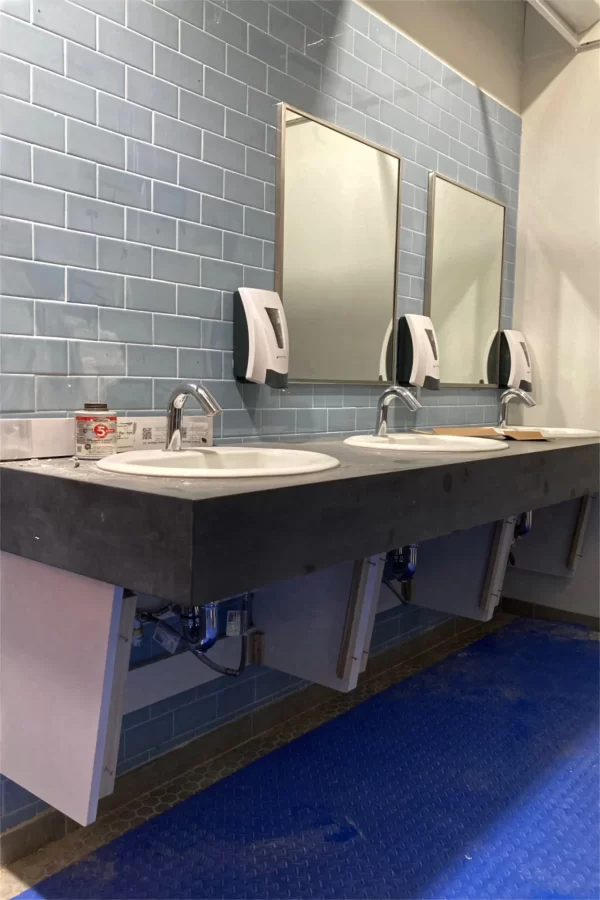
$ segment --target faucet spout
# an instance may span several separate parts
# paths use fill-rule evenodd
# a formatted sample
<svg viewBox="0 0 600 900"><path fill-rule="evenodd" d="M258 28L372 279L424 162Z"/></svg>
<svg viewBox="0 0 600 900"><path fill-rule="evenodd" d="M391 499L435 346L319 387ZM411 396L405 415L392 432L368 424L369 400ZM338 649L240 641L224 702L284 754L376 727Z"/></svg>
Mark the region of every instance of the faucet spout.
<svg viewBox="0 0 600 900"><path fill-rule="evenodd" d="M387 432L388 412L390 403L394 400L399 399L410 411L415 412L422 408L422 404L417 399L407 388L399 385L389 385L383 392L378 401L376 430L375 432L377 436L385 436Z"/></svg>
<svg viewBox="0 0 600 900"><path fill-rule="evenodd" d="M167 428L165 449L171 451L181 450L182 440L182 430L183 408L188 396L194 397L199 403L206 415L211 416L223 413L222 408L209 391L201 385L189 382L184 382L176 387L170 395L167 410Z"/></svg>
<svg viewBox="0 0 600 900"><path fill-rule="evenodd" d="M507 421L508 408L511 401L517 401L529 408L536 406L536 401L532 398L530 394L516 387L512 387L504 391L501 397L501 406L499 423L500 427L506 427Z"/></svg>

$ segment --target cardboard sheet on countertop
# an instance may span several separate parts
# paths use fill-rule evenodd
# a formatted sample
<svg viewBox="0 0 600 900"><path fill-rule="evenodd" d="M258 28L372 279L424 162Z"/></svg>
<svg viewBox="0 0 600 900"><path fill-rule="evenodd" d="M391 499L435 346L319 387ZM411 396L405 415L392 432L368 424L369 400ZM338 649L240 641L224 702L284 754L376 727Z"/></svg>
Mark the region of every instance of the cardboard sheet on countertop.
<svg viewBox="0 0 600 900"><path fill-rule="evenodd" d="M450 435L467 437L484 437L501 440L505 438L521 441L540 440L545 441L546 439L541 432L534 429L524 431L520 431L505 429L501 434L492 427L487 426L475 427L435 427L431 429L432 433L440 435Z"/></svg>

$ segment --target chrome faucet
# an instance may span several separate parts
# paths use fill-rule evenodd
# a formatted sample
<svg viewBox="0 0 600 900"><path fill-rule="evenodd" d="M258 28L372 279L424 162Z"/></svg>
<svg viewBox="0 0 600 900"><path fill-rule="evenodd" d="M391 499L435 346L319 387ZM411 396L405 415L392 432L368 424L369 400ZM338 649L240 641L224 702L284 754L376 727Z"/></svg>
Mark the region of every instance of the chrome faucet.
<svg viewBox="0 0 600 900"><path fill-rule="evenodd" d="M165 449L171 451L181 451L182 440L181 429L182 431L183 408L188 396L194 397L202 407L206 415L211 416L223 413L222 408L209 391L201 385L189 382L184 382L176 387L170 395L167 410L167 428Z"/></svg>
<svg viewBox="0 0 600 900"><path fill-rule="evenodd" d="M501 397L501 406L499 424L500 427L506 427L507 414L509 405L512 400L519 401L529 408L536 406L536 401L532 398L530 394L518 388L512 387L504 391Z"/></svg>
<svg viewBox="0 0 600 900"><path fill-rule="evenodd" d="M408 409L415 412L422 408L422 405L408 389L402 386L396 385L390 385L384 390L379 399L377 409L376 436L387 436L388 409L391 402L396 399L401 400Z"/></svg>

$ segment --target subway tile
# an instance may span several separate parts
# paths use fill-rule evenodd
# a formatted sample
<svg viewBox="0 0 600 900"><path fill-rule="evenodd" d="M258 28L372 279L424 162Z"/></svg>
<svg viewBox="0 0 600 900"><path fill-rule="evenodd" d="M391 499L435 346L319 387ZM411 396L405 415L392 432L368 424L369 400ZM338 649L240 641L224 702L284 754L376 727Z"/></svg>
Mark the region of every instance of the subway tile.
<svg viewBox="0 0 600 900"><path fill-rule="evenodd" d="M275 244L266 240L263 244L263 268L274 269L275 267Z"/></svg>
<svg viewBox="0 0 600 900"><path fill-rule="evenodd" d="M16 218L25 217L36 222L58 225L64 225L65 215L65 201L64 194L58 191L21 181L4 178L0 178L0 214Z"/></svg>
<svg viewBox="0 0 600 900"><path fill-rule="evenodd" d="M246 151L246 174L264 182L275 183L276 173L276 157L262 152L249 146Z"/></svg>
<svg viewBox="0 0 600 900"><path fill-rule="evenodd" d="M60 267L14 259L0 259L0 293L10 296L60 300L64 300L64 269Z"/></svg>
<svg viewBox="0 0 600 900"><path fill-rule="evenodd" d="M459 98L462 98L463 92L463 78L454 70L444 65L442 75L442 85L448 89L452 94Z"/></svg>
<svg viewBox="0 0 600 900"><path fill-rule="evenodd" d="M177 249L186 252L196 254L201 256L222 257L222 232L217 229L189 222L181 221L178 224L178 238Z"/></svg>
<svg viewBox="0 0 600 900"><path fill-rule="evenodd" d="M178 110L178 96L177 87L168 82L131 67L127 67L127 99L132 102L172 116L177 116ZM138 0L146 5L148 5L147 0Z"/></svg>
<svg viewBox="0 0 600 900"><path fill-rule="evenodd" d="M441 130L430 125L429 132L429 145L435 150L447 154L449 150L450 138L448 134Z"/></svg>
<svg viewBox="0 0 600 900"><path fill-rule="evenodd" d="M223 689L216 694L217 700L217 714L218 718L234 714L239 711L252 704L255 699L255 679L251 679L236 684L232 687ZM271 11L275 8L271 7Z"/></svg>
<svg viewBox="0 0 600 900"><path fill-rule="evenodd" d="M338 70L341 75L353 82L365 87L367 82L367 67L365 63L344 50L340 48L338 54Z"/></svg>
<svg viewBox="0 0 600 900"><path fill-rule="evenodd" d="M160 146L189 156L202 158L202 131L196 127L156 113L154 117L154 142Z"/></svg>
<svg viewBox="0 0 600 900"><path fill-rule="evenodd" d="M420 210L404 207L401 215L402 226L416 232L425 234L426 222L426 214Z"/></svg>
<svg viewBox="0 0 600 900"><path fill-rule="evenodd" d="M126 760L154 749L173 738L173 714L169 713L159 718L156 718L127 730L125 734L125 756Z"/></svg>
<svg viewBox="0 0 600 900"><path fill-rule="evenodd" d="M328 410L322 409L298 408L296 414L296 425L298 434L309 433L327 432L327 420Z"/></svg>
<svg viewBox="0 0 600 900"><path fill-rule="evenodd" d="M143 312L121 309L102 308L99 311L98 328L99 326L98 337L100 341L107 341L146 344L153 344L153 321L151 312Z"/></svg>
<svg viewBox="0 0 600 900"><path fill-rule="evenodd" d="M125 142L122 136L70 118L67 122L67 153L104 164L121 168L125 167Z"/></svg>
<svg viewBox="0 0 600 900"><path fill-rule="evenodd" d="M202 203L202 223L230 231L243 232L243 225L244 211L242 206L219 198L204 196Z"/></svg>
<svg viewBox="0 0 600 900"><path fill-rule="evenodd" d="M222 73L206 66L205 71L204 93L207 98L244 113L247 111L247 88L245 84Z"/></svg>
<svg viewBox="0 0 600 900"><path fill-rule="evenodd" d="M418 116L422 119L430 124L431 126L438 127L440 122L440 111L438 107L425 98L421 96L418 102Z"/></svg>
<svg viewBox="0 0 600 900"><path fill-rule="evenodd" d="M0 118L3 136L63 151L65 144L64 138L65 124L64 117L54 113L6 96L0 96Z"/></svg>
<svg viewBox="0 0 600 900"><path fill-rule="evenodd" d="M123 276L74 268L67 269L67 301L78 303L86 303L100 306L119 307L124 307L124 280Z"/></svg>
<svg viewBox="0 0 600 900"><path fill-rule="evenodd" d="M222 376L223 355L221 351L203 350L181 348L178 353L178 376L186 378L215 378L220 379Z"/></svg>
<svg viewBox="0 0 600 900"><path fill-rule="evenodd" d="M205 133L203 143L203 152L202 157L204 161L212 163L222 166L227 169L243 173L245 169L245 151L243 146L226 138L209 133Z"/></svg>
<svg viewBox="0 0 600 900"><path fill-rule="evenodd" d="M303 25L279 10L273 4L269 8L269 34L288 45L300 51L304 51L305 30Z"/></svg>
<svg viewBox="0 0 600 900"><path fill-rule="evenodd" d="M416 141L411 137L402 133L394 131L392 135L392 149L401 156L407 159L414 160L416 157Z"/></svg>
<svg viewBox="0 0 600 900"><path fill-rule="evenodd" d="M125 93L125 66L120 62L71 42L66 43L66 73L68 77L77 81L122 97Z"/></svg>
<svg viewBox="0 0 600 900"><path fill-rule="evenodd" d="M260 412L245 409L243 410L225 410L221 417L223 437L242 437L247 438L248 436L257 435L260 422Z"/></svg>
<svg viewBox="0 0 600 900"><path fill-rule="evenodd" d="M456 181L458 177L458 163L449 157L439 153L438 160L438 169L440 173Z"/></svg>
<svg viewBox="0 0 600 900"><path fill-rule="evenodd" d="M273 213L275 212L276 198L275 190L275 186L267 183L265 185L265 210Z"/></svg>
<svg viewBox="0 0 600 900"><path fill-rule="evenodd" d="M488 162L487 157L483 154L475 150L471 149L469 151L469 157L468 164L471 168L484 175L487 175Z"/></svg>
<svg viewBox="0 0 600 900"><path fill-rule="evenodd" d="M106 238L98 238L98 269L130 275L151 276L151 248L143 246Z"/></svg>
<svg viewBox="0 0 600 900"><path fill-rule="evenodd" d="M180 95L180 118L186 122L219 134L223 134L225 129L225 109L222 105L209 100L196 94L181 90Z"/></svg>
<svg viewBox="0 0 600 900"><path fill-rule="evenodd" d="M0 218L0 255L5 256L32 259L32 227L30 223L9 218ZM2 186L0 181L0 191Z"/></svg>
<svg viewBox="0 0 600 900"><path fill-rule="evenodd" d="M168 11L179 18L196 25L201 28L203 27L203 3L198 2L198 0L155 0L155 5Z"/></svg>
<svg viewBox="0 0 600 900"><path fill-rule="evenodd" d="M31 146L0 136L0 174L20 179L31 180Z"/></svg>
<svg viewBox="0 0 600 900"><path fill-rule="evenodd" d="M416 154L416 162L420 165L432 170L437 170L437 163L438 155L437 151L426 145L425 144L417 143Z"/></svg>
<svg viewBox="0 0 600 900"><path fill-rule="evenodd" d="M195 316L201 318L220 318L221 312L221 295L220 291L210 289L206 288L192 287L184 285L178 285L177 290L177 311L180 315L187 316Z"/></svg>
<svg viewBox="0 0 600 900"><path fill-rule="evenodd" d="M248 87L248 114L272 126L276 126L278 121L278 101L274 98L251 87Z"/></svg>
<svg viewBox="0 0 600 900"><path fill-rule="evenodd" d="M273 241L275 233L275 217L272 213L252 208L246 208L244 215L244 233L248 235Z"/></svg>
<svg viewBox="0 0 600 900"><path fill-rule="evenodd" d="M354 408L344 408L342 409L331 409L327 411L327 431L334 432L345 432L355 430L356 426L356 413Z"/></svg>
<svg viewBox="0 0 600 900"><path fill-rule="evenodd" d="M92 196L96 194L96 165L93 163L37 147L33 147L33 182L47 186L75 192L81 194Z"/></svg>
<svg viewBox="0 0 600 900"><path fill-rule="evenodd" d="M224 172L222 168L190 158L182 156L179 163L179 183L184 186L203 193L212 194L219 197L223 195Z"/></svg>
<svg viewBox="0 0 600 900"><path fill-rule="evenodd" d="M169 250L155 249L153 251L153 276L162 280L198 285L200 281L199 276L199 261L197 257L191 255Z"/></svg>
<svg viewBox="0 0 600 900"><path fill-rule="evenodd" d="M3 334L8 334L33 335L34 331L34 305L33 301L22 298L8 297L0 297L0 328Z"/></svg>
<svg viewBox="0 0 600 900"><path fill-rule="evenodd" d="M369 68L367 82L367 86L368 90L393 103L394 97L394 81L386 75L373 69Z"/></svg>
<svg viewBox="0 0 600 900"><path fill-rule="evenodd" d="M38 376L35 381L36 403L36 410L41 411L66 410L71 411L83 407L84 402L95 402L98 397L98 381L96 376L63 376Z"/></svg>
<svg viewBox="0 0 600 900"><path fill-rule="evenodd" d="M35 380L33 376L8 375L0 375L0 412L7 413L15 412L21 413L33 411L35 407Z"/></svg>
<svg viewBox="0 0 600 900"><path fill-rule="evenodd" d="M200 728L204 727L216 719L216 713L217 695L213 695L184 705L175 710L173 714L174 718L174 736L177 737Z"/></svg>
<svg viewBox="0 0 600 900"><path fill-rule="evenodd" d="M195 60L157 44L155 48L155 75L167 81L192 91L202 94L203 88L203 67L201 63Z"/></svg>
<svg viewBox="0 0 600 900"><path fill-rule="evenodd" d="M411 161L406 161L404 166L403 175L404 180L426 191L428 187L428 173L427 169Z"/></svg>
<svg viewBox="0 0 600 900"><path fill-rule="evenodd" d="M63 65L63 41L58 37L30 24L0 13L0 51L46 69L60 73L64 72Z"/></svg>
<svg viewBox="0 0 600 900"><path fill-rule="evenodd" d="M62 0L36 0L32 5L32 23L45 30L53 32L62 37L70 39L92 48L96 47L96 19L92 13L84 9Z"/></svg>
<svg viewBox="0 0 600 900"><path fill-rule="evenodd" d="M268 31L268 5L262 0L228 0L227 6L229 11L260 29L264 31Z"/></svg>
<svg viewBox="0 0 600 900"><path fill-rule="evenodd" d="M69 341L69 370L70 374L90 375L94 374L105 375L125 375L125 348L124 344L83 341Z"/></svg>
<svg viewBox="0 0 600 900"><path fill-rule="evenodd" d="M67 228L104 235L111 237L123 238L125 213L124 209L118 205L71 194L67 196Z"/></svg>
<svg viewBox="0 0 600 900"><path fill-rule="evenodd" d="M68 370L67 365L67 341L61 340L42 338L5 336L0 339L0 347L1 353L0 362L1 372L15 374L66 374Z"/></svg>
<svg viewBox="0 0 600 900"><path fill-rule="evenodd" d="M463 184L469 187L476 189L477 185L477 172L474 170L462 164L459 167L459 171L458 180Z"/></svg>
<svg viewBox="0 0 600 900"><path fill-rule="evenodd" d="M403 273L423 277L424 273L424 259L421 257L414 254L402 251L400 255L400 268Z"/></svg>
<svg viewBox="0 0 600 900"><path fill-rule="evenodd" d="M176 245L176 221L172 218L158 215L147 211L128 209L126 219L126 240L174 249Z"/></svg>
<svg viewBox="0 0 600 900"><path fill-rule="evenodd" d="M0 93L19 99L26 101L30 101L30 65L8 56L0 56Z"/></svg>
<svg viewBox="0 0 600 900"><path fill-rule="evenodd" d="M321 88L322 92L334 98L339 102L347 105L351 105L351 100L353 83L336 72L331 71L330 69L324 68L322 72L322 81ZM251 112L251 107L249 102L249 112Z"/></svg>
<svg viewBox="0 0 600 900"><path fill-rule="evenodd" d="M226 69L226 74L236 79L261 91L266 91L266 85L267 69L265 63L241 51L234 46L227 46Z"/></svg>
<svg viewBox="0 0 600 900"><path fill-rule="evenodd" d="M382 72L390 77L395 81L405 85L407 79L407 71L408 67L406 61L399 58L393 54L384 50L382 54Z"/></svg>
<svg viewBox="0 0 600 900"><path fill-rule="evenodd" d="M244 401L242 395L242 384L238 382L212 381L208 381L203 384L216 399L223 409L242 409L244 406ZM209 684L203 686L206 691L209 692Z"/></svg>
<svg viewBox="0 0 600 900"><path fill-rule="evenodd" d="M288 49L287 68L287 73L291 76L318 90L321 88L321 65L308 57L303 53L298 52L290 48Z"/></svg>
<svg viewBox="0 0 600 900"><path fill-rule="evenodd" d="M148 179L113 169L100 167L98 171L98 196L102 199L125 206L131 206L144 209L150 209L151 203L151 183Z"/></svg>
<svg viewBox="0 0 600 900"><path fill-rule="evenodd" d="M137 139L148 141L152 140L152 113L145 108L108 94L98 93L98 124L103 127ZM142 0L145 4L147 0Z"/></svg>
<svg viewBox="0 0 600 900"><path fill-rule="evenodd" d="M420 47L409 38L397 32L396 37L396 55L405 60L413 66L418 68L420 60Z"/></svg>
<svg viewBox="0 0 600 900"><path fill-rule="evenodd" d="M395 105L415 115L418 113L419 105L419 96L413 91L404 85L395 84L394 95L394 101Z"/></svg>
<svg viewBox="0 0 600 900"><path fill-rule="evenodd" d="M255 148L264 151L266 139L266 128L265 124L243 114L227 108L226 117L225 133L226 137Z"/></svg>
<svg viewBox="0 0 600 900"><path fill-rule="evenodd" d="M28 21L30 20L30 0L0 0L0 10L7 13L9 15Z"/></svg>
<svg viewBox="0 0 600 900"><path fill-rule="evenodd" d="M127 27L153 40L167 45L177 50L179 38L178 19L174 16L168 14L145 0L128 0L127 7Z"/></svg>
<svg viewBox="0 0 600 900"><path fill-rule="evenodd" d="M361 112L378 119L380 114L380 98L370 91L365 90L357 85L353 85L352 90L352 106Z"/></svg>
<svg viewBox="0 0 600 900"><path fill-rule="evenodd" d="M153 189L153 211L178 218L187 219L198 222L200 217L200 194L171 185L155 182Z"/></svg>
<svg viewBox="0 0 600 900"><path fill-rule="evenodd" d="M367 120L364 114L339 102L336 107L336 124L341 127L354 134L362 137L366 136L367 124ZM369 124L376 120L369 118Z"/></svg>
<svg viewBox="0 0 600 900"><path fill-rule="evenodd" d="M247 51L247 37L248 27L246 22L226 11L220 6L205 0L204 23L204 28L206 32L243 51Z"/></svg>
<svg viewBox="0 0 600 900"><path fill-rule="evenodd" d="M151 378L139 378L127 377L123 378L99 377L98 395L113 409L146 410L153 408L153 390Z"/></svg>
<svg viewBox="0 0 600 900"><path fill-rule="evenodd" d="M148 280L132 277L128 277L126 281L126 290L125 295L127 308L157 312L176 312L176 288L174 284L154 280Z"/></svg>
<svg viewBox="0 0 600 900"><path fill-rule="evenodd" d="M35 305L35 321L36 335L50 337L78 338L94 340L98 340L98 311L95 307L70 303L36 300Z"/></svg>
<svg viewBox="0 0 600 900"><path fill-rule="evenodd" d="M441 83L442 79L443 66L440 60L422 48L421 47L419 63L419 68L429 77L435 81Z"/></svg>
<svg viewBox="0 0 600 900"><path fill-rule="evenodd" d="M176 315L164 315L154 314L154 340L156 344L169 345L180 347L194 347L198 348L202 346L202 323L200 319L194 318L187 318Z"/></svg>
<svg viewBox="0 0 600 900"><path fill-rule="evenodd" d="M151 41L111 21L100 17L98 21L98 48L101 53L151 73L153 69L153 45Z"/></svg>
<svg viewBox="0 0 600 900"><path fill-rule="evenodd" d="M183 22L181 28L181 53L193 58L206 65L224 72L226 67L226 44L212 35Z"/></svg>
<svg viewBox="0 0 600 900"><path fill-rule="evenodd" d="M243 286L247 287L270 291L274 290L274 272L271 270L267 270L260 268L244 266Z"/></svg>
<svg viewBox="0 0 600 900"><path fill-rule="evenodd" d="M224 195L226 199L248 206L260 208L264 207L264 186L262 182L234 172L225 172L225 186Z"/></svg>
<svg viewBox="0 0 600 900"><path fill-rule="evenodd" d="M164 181L177 183L177 155L165 149L128 139L127 144L127 169L132 172L152 178L156 178ZM133 205L140 205L139 202Z"/></svg>
<svg viewBox="0 0 600 900"><path fill-rule="evenodd" d="M376 70L382 68L382 49L380 45L362 34L356 33L354 40L354 54L357 58Z"/></svg>
<svg viewBox="0 0 600 900"><path fill-rule="evenodd" d="M293 0L288 6L288 14L299 21L306 26L319 34L323 33L323 11L319 5L309 0Z"/></svg>
<svg viewBox="0 0 600 900"><path fill-rule="evenodd" d="M202 282L203 286L215 288L220 290L231 291L237 290L243 284L243 270L242 266L229 262L211 259L202 259Z"/></svg>
<svg viewBox="0 0 600 900"><path fill-rule="evenodd" d="M225 260L247 265L258 267L262 267L262 250L263 246L261 241L257 239L227 232L223 234L223 256Z"/></svg>
<svg viewBox="0 0 600 900"><path fill-rule="evenodd" d="M87 268L96 268L96 240L94 236L67 231L63 229L50 227L36 224L34 228L34 255L36 260L67 265L75 265Z"/></svg>
<svg viewBox="0 0 600 900"><path fill-rule="evenodd" d="M125 0L70 0L73 2L90 10L125 25Z"/></svg>

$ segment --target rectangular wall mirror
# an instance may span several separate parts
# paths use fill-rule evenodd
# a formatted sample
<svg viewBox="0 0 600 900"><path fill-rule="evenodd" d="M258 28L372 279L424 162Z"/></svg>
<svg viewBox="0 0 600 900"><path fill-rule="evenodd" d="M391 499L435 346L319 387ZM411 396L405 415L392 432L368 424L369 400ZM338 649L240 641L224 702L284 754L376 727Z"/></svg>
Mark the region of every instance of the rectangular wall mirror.
<svg viewBox="0 0 600 900"><path fill-rule="evenodd" d="M442 385L465 386L493 386L498 384L497 363L491 369L488 363L489 352L498 332L500 319L505 213L503 204L436 173L430 173L425 314L430 316L436 330L440 354L440 378Z"/></svg>
<svg viewBox="0 0 600 900"><path fill-rule="evenodd" d="M280 126L280 150L277 204L278 223L277 234L276 287L281 296L287 318L290 345L289 374L291 381L362 383L391 381L396 314L395 305L398 258L398 236L401 157L282 103Z"/></svg>

